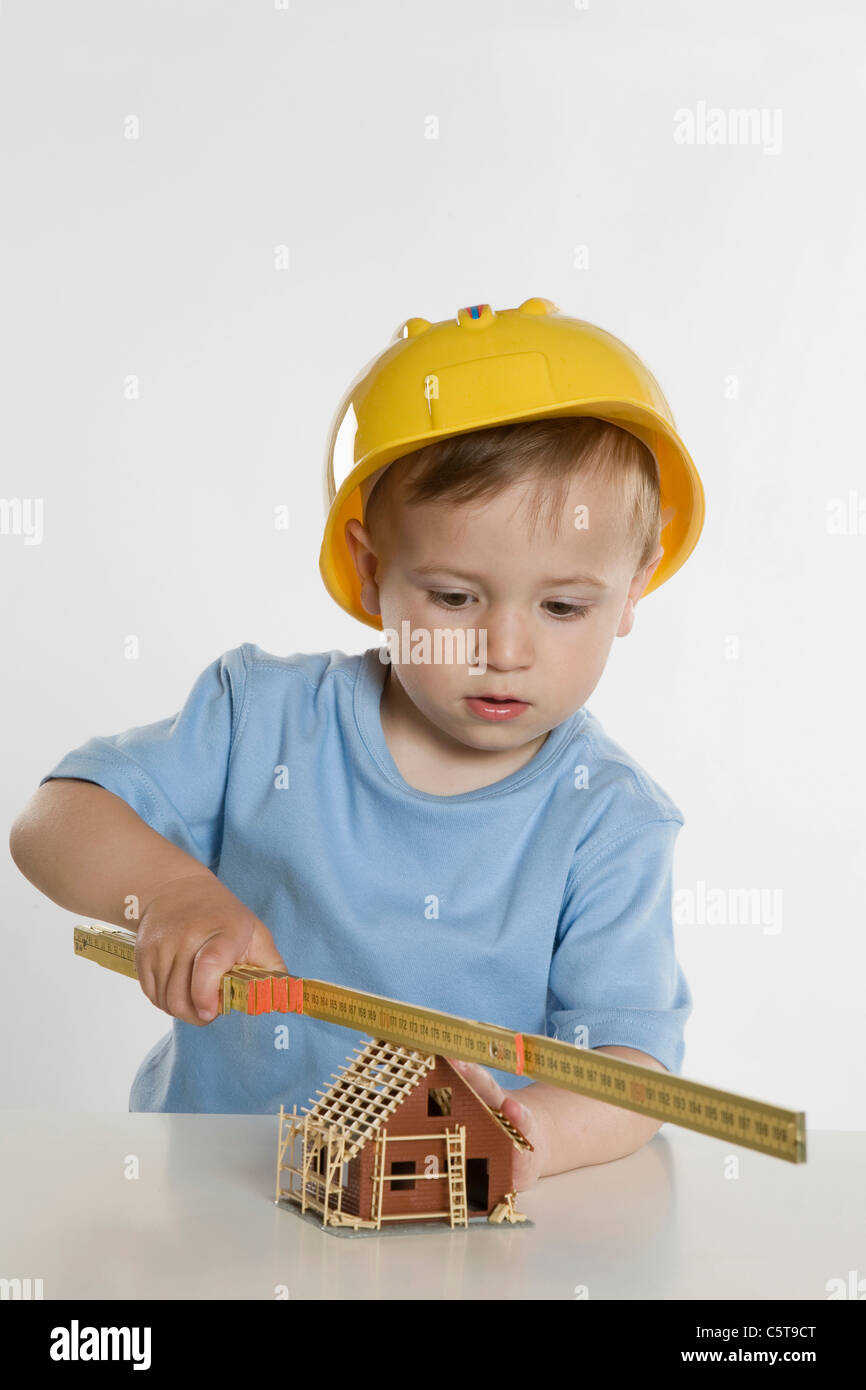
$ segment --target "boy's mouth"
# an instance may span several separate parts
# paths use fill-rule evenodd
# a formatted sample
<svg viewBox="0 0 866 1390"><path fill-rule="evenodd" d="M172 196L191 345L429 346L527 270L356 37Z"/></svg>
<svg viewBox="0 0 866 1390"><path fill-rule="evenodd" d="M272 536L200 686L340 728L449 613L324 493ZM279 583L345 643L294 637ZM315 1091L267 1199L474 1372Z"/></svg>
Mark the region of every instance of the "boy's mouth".
<svg viewBox="0 0 866 1390"><path fill-rule="evenodd" d="M511 696L480 695L482 696L465 697L466 704L474 714L489 721L495 721L514 718L523 713L529 706L528 702L521 701Z"/></svg>

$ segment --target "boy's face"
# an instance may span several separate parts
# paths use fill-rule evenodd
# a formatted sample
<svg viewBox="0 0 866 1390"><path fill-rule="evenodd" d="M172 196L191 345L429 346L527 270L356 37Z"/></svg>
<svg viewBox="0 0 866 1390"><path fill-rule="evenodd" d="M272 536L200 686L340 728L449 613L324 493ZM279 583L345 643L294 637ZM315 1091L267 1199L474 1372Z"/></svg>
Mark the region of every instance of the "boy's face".
<svg viewBox="0 0 866 1390"><path fill-rule="evenodd" d="M468 664L395 664L393 672L418 711L441 731L473 749L513 750L542 737L584 705L600 679L614 638L631 631L635 604L663 554L661 546L650 564L636 572L633 546L617 513L615 494L600 478L574 480L557 534L541 518L531 535L526 508L533 485L524 481L481 503L434 502L401 506L398 487L386 498L373 535L357 519L347 523L346 537L362 582L361 599L368 612L381 614L383 627L400 634L407 619L411 630L461 627L486 631L486 671L472 675ZM511 696L524 703L515 716L504 719L489 708L488 696ZM579 516L589 516L585 530L574 526Z"/></svg>

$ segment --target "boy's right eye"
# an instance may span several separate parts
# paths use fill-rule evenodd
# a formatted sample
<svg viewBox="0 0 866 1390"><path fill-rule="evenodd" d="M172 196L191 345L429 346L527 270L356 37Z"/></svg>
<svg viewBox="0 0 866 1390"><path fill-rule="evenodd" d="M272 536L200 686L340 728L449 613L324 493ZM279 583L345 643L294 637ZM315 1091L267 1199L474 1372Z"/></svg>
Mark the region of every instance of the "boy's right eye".
<svg viewBox="0 0 866 1390"><path fill-rule="evenodd" d="M435 602L440 603L442 607L455 608L465 606L446 602L447 599L453 598L459 600L471 597L459 591L428 591L428 596Z"/></svg>

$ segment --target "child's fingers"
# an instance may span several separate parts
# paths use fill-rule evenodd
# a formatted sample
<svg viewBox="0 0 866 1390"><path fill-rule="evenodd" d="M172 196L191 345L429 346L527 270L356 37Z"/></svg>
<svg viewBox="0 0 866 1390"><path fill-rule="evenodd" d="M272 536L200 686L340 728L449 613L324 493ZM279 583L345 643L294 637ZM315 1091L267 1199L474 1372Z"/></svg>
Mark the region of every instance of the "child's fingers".
<svg viewBox="0 0 866 1390"><path fill-rule="evenodd" d="M150 1002L158 1007L157 984L154 971L150 964L143 963L136 954L136 971L141 989Z"/></svg>
<svg viewBox="0 0 866 1390"><path fill-rule="evenodd" d="M532 1150L522 1150L515 1154L512 1177L516 1192L525 1191L536 1183L540 1175L544 1140L542 1126L537 1116L529 1107L524 1105L511 1092L499 1108L507 1120L517 1128L520 1132L533 1146Z"/></svg>
<svg viewBox="0 0 866 1390"><path fill-rule="evenodd" d="M519 1128L532 1143L532 1129L537 1126L537 1121L529 1108L523 1105L515 1093L504 1088L495 1079L489 1070L479 1065L448 1058L447 1060L466 1078L486 1104L499 1110Z"/></svg>
<svg viewBox="0 0 866 1390"><path fill-rule="evenodd" d="M530 1152L521 1152L516 1155L513 1169L512 1178L515 1192L523 1192L534 1186L538 1180L539 1174L535 1154Z"/></svg>
<svg viewBox="0 0 866 1390"><path fill-rule="evenodd" d="M463 1075L483 1101L492 1108L499 1108L501 1101L505 1098L506 1093L487 1068L475 1063L465 1062L450 1058L448 1059L458 1072Z"/></svg>
<svg viewBox="0 0 866 1390"><path fill-rule="evenodd" d="M495 1079L489 1070L477 1064L465 1062L449 1057L448 1061L468 1082L487 1105L501 1112L509 1122L515 1126L533 1146L533 1150L523 1150L515 1155L512 1177L517 1191L525 1190L534 1185L539 1176L539 1146L542 1142L543 1136L540 1122L530 1107L523 1105L513 1091L506 1091Z"/></svg>
<svg viewBox="0 0 866 1390"><path fill-rule="evenodd" d="M204 1027L205 1020L199 1015L198 1008L192 997L192 988L196 950L178 950L170 962L161 992L163 1001L160 1005L168 1014L185 1022Z"/></svg>
<svg viewBox="0 0 866 1390"><path fill-rule="evenodd" d="M165 944L151 946L144 954L144 963L139 967L139 978L149 997L156 1006L165 1013L173 1014L172 1002L181 1004L181 997L177 982L183 981L188 995L189 974L191 966L191 958L187 959L180 970L177 969L178 961L177 954ZM145 988L148 981L151 988ZM168 996L171 989L171 1000Z"/></svg>
<svg viewBox="0 0 866 1390"><path fill-rule="evenodd" d="M538 1127L538 1122L532 1111L521 1103L512 1093L507 1095L498 1108L502 1111L506 1118L518 1128L532 1144Z"/></svg>

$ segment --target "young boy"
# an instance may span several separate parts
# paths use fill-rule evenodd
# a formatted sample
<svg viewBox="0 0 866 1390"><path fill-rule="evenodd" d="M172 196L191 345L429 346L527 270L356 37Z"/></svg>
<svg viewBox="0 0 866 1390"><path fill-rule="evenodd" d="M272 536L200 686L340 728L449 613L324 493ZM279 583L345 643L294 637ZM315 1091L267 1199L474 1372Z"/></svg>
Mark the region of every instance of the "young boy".
<svg viewBox="0 0 866 1390"><path fill-rule="evenodd" d="M605 732L585 704L601 677L614 638L629 633L640 596L680 566L698 539L703 513L701 486L656 382L619 340L535 298L507 312L474 305L449 323L409 319L392 344L353 384L335 418L329 450L331 504L320 563L327 588L346 611L391 635L387 647L273 657L250 642L223 654L202 672L178 715L110 737L94 737L54 766L13 828L10 848L22 872L55 902L84 917L137 927L136 963L142 989L174 1022L137 1069L129 1109L268 1114L316 1096L358 1040L340 1026L305 1017L216 1017L219 976L244 960L527 1032L552 1035L662 1070L679 1071L691 995L674 953L671 909L673 848L683 817L675 803ZM466 1079L532 1141L514 1178L521 1191L541 1176L630 1154L660 1128L655 1120L523 1077L466 1064ZM338 430L352 407L353 469L334 497L333 460ZM444 632L466 640L456 651L435 640ZM663 504L672 544L661 545Z"/></svg>

